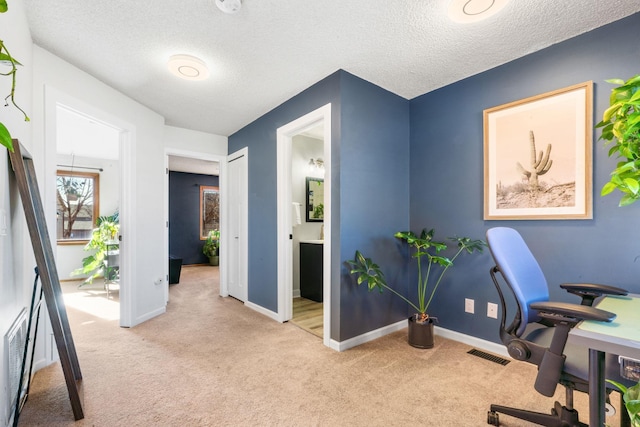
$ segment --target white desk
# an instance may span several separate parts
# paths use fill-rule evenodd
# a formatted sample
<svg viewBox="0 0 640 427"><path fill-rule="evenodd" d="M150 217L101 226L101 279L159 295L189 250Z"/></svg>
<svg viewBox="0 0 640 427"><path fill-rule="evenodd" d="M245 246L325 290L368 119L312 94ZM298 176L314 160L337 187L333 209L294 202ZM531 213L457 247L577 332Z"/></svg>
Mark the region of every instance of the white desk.
<svg viewBox="0 0 640 427"><path fill-rule="evenodd" d="M617 316L612 323L589 321L584 321L570 331L569 342L589 348L589 427L604 427L605 382L604 373L604 365L605 353L611 353L640 360L640 295L629 295L625 297L615 296L605 297L597 303L596 307L616 314ZM624 407L618 410L626 410Z"/></svg>

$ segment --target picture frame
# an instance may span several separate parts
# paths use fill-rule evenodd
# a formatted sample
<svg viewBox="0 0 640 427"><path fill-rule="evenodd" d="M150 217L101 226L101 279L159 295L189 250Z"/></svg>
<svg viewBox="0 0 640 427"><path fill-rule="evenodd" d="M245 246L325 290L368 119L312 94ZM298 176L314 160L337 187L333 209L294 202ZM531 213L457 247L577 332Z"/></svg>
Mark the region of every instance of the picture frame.
<svg viewBox="0 0 640 427"><path fill-rule="evenodd" d="M592 80L484 110L483 115L484 139L484 220L540 220L563 219L592 219L592 156L593 134L592 113L593 85Z"/></svg>
<svg viewBox="0 0 640 427"><path fill-rule="evenodd" d="M199 208L200 216L199 220L200 226L200 240L206 240L211 230L220 229L220 216L219 187L213 186L200 186L200 210Z"/></svg>
<svg viewBox="0 0 640 427"><path fill-rule="evenodd" d="M324 222L324 179L311 177L306 177L306 222Z"/></svg>

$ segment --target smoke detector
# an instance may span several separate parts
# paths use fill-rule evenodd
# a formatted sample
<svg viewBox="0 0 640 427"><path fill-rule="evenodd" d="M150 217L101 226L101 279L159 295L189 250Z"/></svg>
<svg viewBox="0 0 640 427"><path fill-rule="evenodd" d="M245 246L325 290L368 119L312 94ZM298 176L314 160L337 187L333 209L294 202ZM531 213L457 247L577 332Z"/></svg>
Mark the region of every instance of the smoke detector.
<svg viewBox="0 0 640 427"><path fill-rule="evenodd" d="M225 13L229 14L233 14L237 12L241 9L242 3L241 5L241 0L215 0L215 3L218 8Z"/></svg>

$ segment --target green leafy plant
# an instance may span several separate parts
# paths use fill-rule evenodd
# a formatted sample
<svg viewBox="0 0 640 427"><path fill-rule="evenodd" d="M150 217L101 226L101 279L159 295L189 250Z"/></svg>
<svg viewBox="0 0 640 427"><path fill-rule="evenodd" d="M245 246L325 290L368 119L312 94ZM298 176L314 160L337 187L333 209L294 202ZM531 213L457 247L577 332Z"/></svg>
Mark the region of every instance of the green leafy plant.
<svg viewBox="0 0 640 427"><path fill-rule="evenodd" d="M70 275L78 275L85 274L89 275L82 284L91 284L95 278L102 276L106 273L106 258L108 250L108 244L117 241L119 229L119 213L117 212L110 216L102 216L97 219L96 223L97 227L92 232L92 236L90 240L84 248L85 251L91 251L95 250L95 253L82 259L83 266L73 271Z"/></svg>
<svg viewBox="0 0 640 427"><path fill-rule="evenodd" d="M216 229L209 231L207 238L203 247L203 254L209 258L216 256L218 256L219 252L220 238L220 231Z"/></svg>
<svg viewBox="0 0 640 427"><path fill-rule="evenodd" d="M610 96L610 107L604 112L602 121L597 124L595 128L602 128L600 139L607 141L605 145L612 144L608 152L609 157L615 155L622 160L617 163L616 167L611 173L610 181L605 184L601 191L601 196L605 196L618 188L623 194L618 206L625 206L633 203L640 199L640 74L626 81L619 79L611 79L606 82L619 85L613 89Z"/></svg>
<svg viewBox="0 0 640 427"><path fill-rule="evenodd" d="M628 388L621 384L617 382L610 380L606 381L610 383L617 387L623 394L623 399L633 427L640 427L640 382L633 386Z"/></svg>
<svg viewBox="0 0 640 427"><path fill-rule="evenodd" d="M370 258L366 258L360 251L356 251L354 259L346 261L352 266L350 273L357 276L357 284L367 283L369 291L377 289L381 292L386 289L398 296L417 311L417 322L426 322L429 318L427 311L445 274L459 255L465 252L469 253L482 252L487 243L481 240L473 240L467 237L452 237L448 239L456 244L456 251L451 258L439 254L448 248L446 242L433 241L434 229L428 230L424 229L419 236L410 231L400 232L395 233L395 237L404 240L412 249L412 257L417 260L417 271L418 275L417 288L417 303L413 302L393 288L389 286L379 265ZM430 276L432 272L436 278L429 293ZM440 269L439 274L433 271ZM426 264L422 264L426 258Z"/></svg>
<svg viewBox="0 0 640 427"><path fill-rule="evenodd" d="M19 61L12 57L7 48L4 42L0 39L0 65L6 65L10 66L10 70L7 72L0 72L0 75L5 76L10 76L12 79L12 84L10 93L5 98L5 106L9 106L8 101L10 100L12 105L20 111L24 116L25 121L30 121L30 120L26 113L16 103L14 98L15 94L17 66L21 65ZM12 138L10 133L4 124L0 121L0 144L4 146L8 149L13 152L13 147ZM0 13L4 13L7 12L8 8L6 0L0 0Z"/></svg>

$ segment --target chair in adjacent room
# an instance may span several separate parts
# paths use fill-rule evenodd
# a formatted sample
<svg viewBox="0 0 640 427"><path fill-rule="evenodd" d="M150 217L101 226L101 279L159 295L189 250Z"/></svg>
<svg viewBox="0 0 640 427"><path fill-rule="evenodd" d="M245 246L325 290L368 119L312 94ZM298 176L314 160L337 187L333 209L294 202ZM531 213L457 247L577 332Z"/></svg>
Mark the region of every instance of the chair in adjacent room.
<svg viewBox="0 0 640 427"><path fill-rule="evenodd" d="M488 424L499 426L499 413L515 417L546 426L587 426L578 420L578 413L573 407L573 390L588 393L588 349L566 343L570 329L582 320L612 321L616 315L590 306L601 295L627 295L625 290L611 286L591 284L561 284L561 288L582 298L581 304L575 304L549 301L549 291L546 279L538 263L519 233L512 228L498 227L487 230L487 242L496 265L492 268L490 273L499 295L501 306L500 337L512 358L537 365L538 371L534 386L535 390L545 396L553 397L558 383L566 388L566 400L565 407L556 401L550 413L541 413L492 404L487 419ZM606 365L606 378L626 384L631 383L620 376L617 356L607 354ZM510 325L506 327L507 309L501 283L508 285L517 303L516 312ZM623 425L629 425L623 405L620 411Z"/></svg>

